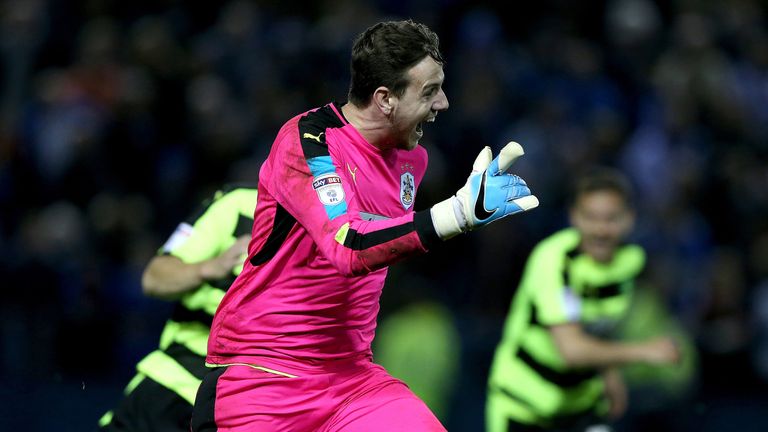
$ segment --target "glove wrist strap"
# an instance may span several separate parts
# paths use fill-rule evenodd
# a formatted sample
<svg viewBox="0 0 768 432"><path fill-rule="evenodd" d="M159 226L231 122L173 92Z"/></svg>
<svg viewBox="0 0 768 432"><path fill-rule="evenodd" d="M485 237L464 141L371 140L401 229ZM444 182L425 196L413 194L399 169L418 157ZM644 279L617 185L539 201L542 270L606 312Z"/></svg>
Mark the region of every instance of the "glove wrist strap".
<svg viewBox="0 0 768 432"><path fill-rule="evenodd" d="M431 209L431 215L433 224L436 232L441 239L446 240L455 236L464 231L466 226L466 220L461 209L461 203L454 195L448 199L434 205Z"/></svg>

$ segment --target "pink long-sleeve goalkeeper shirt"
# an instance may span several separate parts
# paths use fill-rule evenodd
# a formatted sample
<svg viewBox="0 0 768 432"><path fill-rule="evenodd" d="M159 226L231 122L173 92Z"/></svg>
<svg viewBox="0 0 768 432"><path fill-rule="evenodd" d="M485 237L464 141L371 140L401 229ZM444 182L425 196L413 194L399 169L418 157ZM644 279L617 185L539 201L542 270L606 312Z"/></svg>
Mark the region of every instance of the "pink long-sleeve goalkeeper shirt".
<svg viewBox="0 0 768 432"><path fill-rule="evenodd" d="M424 253L437 237L428 211L413 212L415 194L427 166L427 152L421 145L412 151L394 149L383 151L368 143L342 115L338 104L332 103L292 118L281 129L259 174L259 196L248 257L243 270L225 295L214 318L208 346L208 362L214 364L246 363L279 369L284 365L321 365L334 360L370 358L380 298L388 265L409 256Z"/></svg>

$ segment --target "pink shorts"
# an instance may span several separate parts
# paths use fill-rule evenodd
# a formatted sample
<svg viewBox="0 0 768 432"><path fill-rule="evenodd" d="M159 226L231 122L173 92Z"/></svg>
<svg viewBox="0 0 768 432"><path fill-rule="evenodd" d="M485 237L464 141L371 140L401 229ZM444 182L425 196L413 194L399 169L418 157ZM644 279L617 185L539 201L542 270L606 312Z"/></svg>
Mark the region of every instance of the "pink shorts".
<svg viewBox="0 0 768 432"><path fill-rule="evenodd" d="M246 365L233 365L214 369L207 374L198 390L192 421L192 432L228 431L365 432L389 431L428 432L446 430L424 403L402 382L390 376L383 367L367 361L324 367L322 371L287 371L283 368L272 372Z"/></svg>

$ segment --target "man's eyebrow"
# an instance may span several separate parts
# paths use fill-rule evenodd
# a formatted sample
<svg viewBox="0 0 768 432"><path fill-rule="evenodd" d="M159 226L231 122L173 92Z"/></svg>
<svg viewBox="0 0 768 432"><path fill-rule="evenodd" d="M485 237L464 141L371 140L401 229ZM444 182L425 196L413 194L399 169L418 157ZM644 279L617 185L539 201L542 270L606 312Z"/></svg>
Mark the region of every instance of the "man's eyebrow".
<svg viewBox="0 0 768 432"><path fill-rule="evenodd" d="M438 87L439 89L440 84L438 83L432 83L427 85L422 89L422 93L427 93L432 90L432 89Z"/></svg>

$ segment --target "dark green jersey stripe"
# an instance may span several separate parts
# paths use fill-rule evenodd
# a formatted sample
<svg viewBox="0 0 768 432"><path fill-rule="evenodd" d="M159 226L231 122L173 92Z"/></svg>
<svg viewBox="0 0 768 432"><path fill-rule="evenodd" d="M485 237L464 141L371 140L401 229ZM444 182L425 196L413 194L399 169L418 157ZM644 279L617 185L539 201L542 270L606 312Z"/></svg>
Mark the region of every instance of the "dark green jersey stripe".
<svg viewBox="0 0 768 432"><path fill-rule="evenodd" d="M176 305L170 319L173 321L182 323L187 322L198 322L210 327L214 316L202 310L191 310L186 307L180 302L176 304Z"/></svg>
<svg viewBox="0 0 768 432"><path fill-rule="evenodd" d="M604 299L618 296L623 294L621 285L618 283L614 283L606 285L593 287L585 287L583 295L584 299Z"/></svg>
<svg viewBox="0 0 768 432"><path fill-rule="evenodd" d="M559 371L552 368L539 362L521 347L517 352L517 357L540 376L546 380L563 388L571 388L576 387L589 380L598 376L598 371L593 369L585 370L577 370Z"/></svg>
<svg viewBox="0 0 768 432"><path fill-rule="evenodd" d="M576 421L586 417L592 415L595 411L593 406L588 406L584 408L567 414L562 414L545 419L541 417L539 426L531 426L531 430L542 431L551 428L561 427L566 429ZM527 400L525 398L526 394L525 389L513 386L511 388L490 384L489 390L518 404L524 406L532 412L537 413L537 408ZM546 425L547 429L542 429L541 425ZM519 424L512 419L509 421ZM513 430L517 431L520 428L514 428ZM536 414L538 416L541 414Z"/></svg>
<svg viewBox="0 0 768 432"><path fill-rule="evenodd" d="M173 342L164 352L175 360L188 371L197 378L202 380L205 375L208 371L208 369L205 365L205 358L196 354L183 345Z"/></svg>
<svg viewBox="0 0 768 432"><path fill-rule="evenodd" d="M208 280L208 284L213 287L221 290L227 292L230 287L235 280L237 276L233 274L220 279L209 281Z"/></svg>
<svg viewBox="0 0 768 432"><path fill-rule="evenodd" d="M530 306L530 315L529 324L532 325L540 325L540 321L538 319L537 309L535 305L536 304L531 303Z"/></svg>
<svg viewBox="0 0 768 432"><path fill-rule="evenodd" d="M572 285L571 265L574 259L579 255L578 247L573 247L565 252L565 256L563 268L563 279L565 286L571 287Z"/></svg>
<svg viewBox="0 0 768 432"><path fill-rule="evenodd" d="M496 385L490 384L490 390L499 393L505 397L514 401L526 407L532 411L536 412L536 407L524 398L525 393L524 389L520 389L512 385L511 390L503 386ZM515 392L515 390L520 390L523 395L520 395Z"/></svg>

